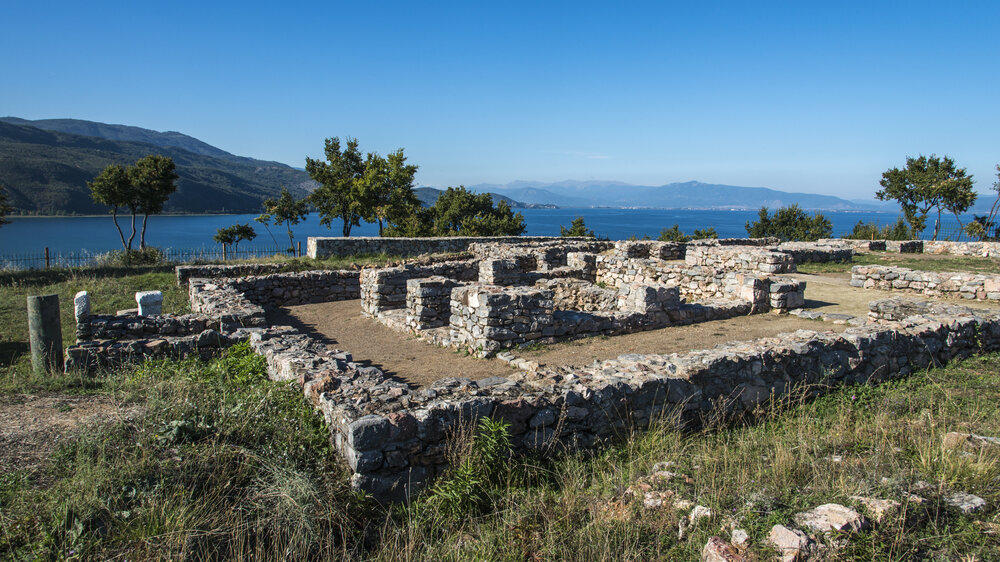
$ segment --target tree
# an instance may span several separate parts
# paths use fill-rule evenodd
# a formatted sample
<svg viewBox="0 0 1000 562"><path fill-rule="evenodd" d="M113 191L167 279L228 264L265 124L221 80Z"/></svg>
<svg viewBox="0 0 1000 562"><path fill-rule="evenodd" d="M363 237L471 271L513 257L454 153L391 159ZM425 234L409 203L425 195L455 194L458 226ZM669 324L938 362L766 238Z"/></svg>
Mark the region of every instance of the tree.
<svg viewBox="0 0 1000 562"><path fill-rule="evenodd" d="M560 226L560 235L563 237L585 237L594 238L596 237L594 231L586 228L583 217L581 216L572 220L570 229Z"/></svg>
<svg viewBox="0 0 1000 562"><path fill-rule="evenodd" d="M138 212L143 214L142 226L140 236L140 249L146 248L145 237L148 218L151 214L159 214L163 209L164 204L177 189L176 182L178 176L175 170L175 164L172 158L159 155L149 155L140 159L128 170L131 181L136 194L137 205L133 212Z"/></svg>
<svg viewBox="0 0 1000 562"><path fill-rule="evenodd" d="M343 151L338 136L325 140L325 161L306 158L306 171L321 185L309 196L309 200L319 211L321 225L330 227L332 220L339 218L343 220L343 236L349 237L352 226L358 226L365 211L363 201L363 184L365 176L365 163L358 148L358 139L348 138Z"/></svg>
<svg viewBox="0 0 1000 562"><path fill-rule="evenodd" d="M131 234L127 241L117 220L118 210L123 207L134 208L134 192L131 181L125 168L117 163L108 166L90 182L88 182L92 197L97 202L109 206L113 221L120 236L123 247L126 251L131 251L131 245L135 235L135 216L133 212L132 229Z"/></svg>
<svg viewBox="0 0 1000 562"><path fill-rule="evenodd" d="M993 183L992 189L997 192L997 196L991 206L990 210L987 215L975 215L973 221L966 226L966 231L969 235L982 241L1000 239L1000 226L998 222L1000 211L1000 163L996 167L998 180Z"/></svg>
<svg viewBox="0 0 1000 562"><path fill-rule="evenodd" d="M866 223L860 220L854 226L852 231L842 237L846 239L869 240L910 240L914 238L910 228L901 217L894 223L889 225L881 226L874 222L870 222Z"/></svg>
<svg viewBox="0 0 1000 562"><path fill-rule="evenodd" d="M433 206L427 209L417 209L412 214L386 229L386 234L390 236L516 236L522 234L526 227L522 213L513 213L506 201L501 201L494 205L490 194L475 194L461 186L457 188L451 187L441 194Z"/></svg>
<svg viewBox="0 0 1000 562"><path fill-rule="evenodd" d="M750 237L757 238L776 237L783 241L795 240L814 241L820 238L829 238L832 233L832 223L820 213L816 213L810 218L796 203L789 206L778 208L773 217L769 215L768 207L762 207L759 211L759 221L747 222L745 227Z"/></svg>
<svg viewBox="0 0 1000 562"><path fill-rule="evenodd" d="M975 202L976 194L973 190L973 177L967 173L965 168L957 168L954 161L946 156L940 158L935 155L927 156L922 155L916 158L907 157L905 169L892 168L883 173L880 183L882 189L875 193L879 200L894 200L899 202L914 235L921 234L926 226L927 216L932 209L936 209L937 213L932 240L936 240L940 231L942 210L952 212L958 220L960 213L966 212Z"/></svg>
<svg viewBox="0 0 1000 562"><path fill-rule="evenodd" d="M414 178L419 166L406 164L404 151L401 147L384 158L374 153L369 153L365 163L365 172L362 184L362 218L369 222L379 222L379 235L383 235L384 225L401 221L413 213L419 206L419 202L413 190Z"/></svg>
<svg viewBox="0 0 1000 562"><path fill-rule="evenodd" d="M270 222L277 226L285 224L289 239L289 251L294 252L294 240L292 226L306 219L308 215L308 199L296 200L286 188L282 187L280 195L277 199L269 198L263 202L264 212L254 220L265 225Z"/></svg>
<svg viewBox="0 0 1000 562"><path fill-rule="evenodd" d="M708 227L705 229L694 229L693 235L689 236L680 231L678 223L667 229L662 229L658 239L659 241L686 242L697 239L719 238L714 227Z"/></svg>
<svg viewBox="0 0 1000 562"><path fill-rule="evenodd" d="M245 240L249 241L256 238L256 233L249 223L237 224L231 226L218 229L216 234L213 236L213 240L223 245L224 253L228 245L232 245L234 254L238 251L238 242Z"/></svg>
<svg viewBox="0 0 1000 562"><path fill-rule="evenodd" d="M13 211L13 207L10 205L6 188L1 182L0 184L0 226L7 224L11 221L6 217Z"/></svg>

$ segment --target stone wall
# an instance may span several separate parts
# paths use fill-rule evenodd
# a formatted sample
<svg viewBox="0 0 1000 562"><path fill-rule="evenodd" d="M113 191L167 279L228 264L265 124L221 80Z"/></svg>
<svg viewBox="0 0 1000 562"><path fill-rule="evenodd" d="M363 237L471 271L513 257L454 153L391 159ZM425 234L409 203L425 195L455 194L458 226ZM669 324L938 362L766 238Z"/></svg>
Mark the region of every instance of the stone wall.
<svg viewBox="0 0 1000 562"><path fill-rule="evenodd" d="M449 440L484 416L507 420L515 450L545 453L598 447L680 410L683 419L694 421L709 413L736 415L809 385L877 382L974 354L1000 349L1000 316L969 310L960 316L914 317L887 324L849 328L842 333L804 331L674 355L628 355L582 367L544 369L474 382L466 379L443 379L424 389L411 389L382 375L377 369L361 367L297 334L258 337L251 343L267 359L272 378L299 380L309 398L324 415L334 435L334 443L354 472L352 485L386 501L406 499L447 468Z"/></svg>
<svg viewBox="0 0 1000 562"><path fill-rule="evenodd" d="M384 311L406 307L407 283L410 279L426 278L434 276L443 277L457 281L476 281L480 271L475 260L443 262L429 265L408 265L386 268L364 268L360 276L360 294L363 315L376 318Z"/></svg>
<svg viewBox="0 0 1000 562"><path fill-rule="evenodd" d="M353 270L315 270L312 271L281 273L227 280L228 286L241 293L252 302L265 308L275 308L295 305L356 299L360 298L360 272Z"/></svg>
<svg viewBox="0 0 1000 562"><path fill-rule="evenodd" d="M175 271L178 285L185 286L190 278L232 278L280 272L288 264L278 263L246 263L228 265L216 264L194 265L180 265L175 267Z"/></svg>
<svg viewBox="0 0 1000 562"><path fill-rule="evenodd" d="M307 243L307 255L311 258L324 258L334 256L369 255L413 256L427 254L462 252L467 251L472 243L501 242L520 244L538 242L569 241L589 241L589 239L571 237L567 238L536 236L509 236L507 237L431 237L415 238L391 237L309 237Z"/></svg>
<svg viewBox="0 0 1000 562"><path fill-rule="evenodd" d="M915 270L898 267L869 265L852 267L851 285L856 287L917 293L929 296L951 296L965 299L990 300L1000 300L1000 275L988 275L959 272L936 272Z"/></svg>
<svg viewBox="0 0 1000 562"><path fill-rule="evenodd" d="M923 252L934 254L946 254L964 256L971 256L995 258L1000 258L1000 242L976 242L972 241L966 242L936 241L932 242L928 241L923 243Z"/></svg>
<svg viewBox="0 0 1000 562"><path fill-rule="evenodd" d="M444 326L448 324L451 314L451 291L460 285L457 281L439 276L433 276L428 278L416 279L409 279L406 284L406 324L409 329L416 330L424 330Z"/></svg>
<svg viewBox="0 0 1000 562"><path fill-rule="evenodd" d="M114 315L91 315L85 318L78 318L76 324L76 338L78 343L89 340L105 340L138 339L161 335L180 336L198 334L206 330L220 330L220 318L204 314L196 314L180 315L166 314L150 316L143 316L133 313Z"/></svg>
<svg viewBox="0 0 1000 562"><path fill-rule="evenodd" d="M838 241L819 241L817 242L785 242L776 246L776 250L780 252L790 254L796 264L811 262L815 263L836 262L851 262L854 254L854 246Z"/></svg>
<svg viewBox="0 0 1000 562"><path fill-rule="evenodd" d="M761 274L792 272L796 271L794 259L791 254L753 247L727 246L709 246L693 245L687 248L685 262L691 266L703 266L735 272L751 272Z"/></svg>
<svg viewBox="0 0 1000 562"><path fill-rule="evenodd" d="M542 242L521 242L517 243L477 242L469 245L469 250L478 260L517 259L529 270L536 270L545 271L567 265L567 255L575 252L592 253L599 253L615 247L615 243L610 241L601 241L592 239L564 238L559 237Z"/></svg>

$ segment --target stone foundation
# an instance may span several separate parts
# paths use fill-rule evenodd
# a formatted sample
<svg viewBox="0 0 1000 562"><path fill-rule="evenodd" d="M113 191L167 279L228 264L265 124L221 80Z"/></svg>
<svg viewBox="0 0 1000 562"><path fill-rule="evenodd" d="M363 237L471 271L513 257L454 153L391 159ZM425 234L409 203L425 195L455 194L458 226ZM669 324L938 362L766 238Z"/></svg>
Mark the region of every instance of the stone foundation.
<svg viewBox="0 0 1000 562"><path fill-rule="evenodd" d="M914 270L907 268L869 265L871 266L853 266L852 271L851 285L856 287L915 293L930 296L949 296L972 300L1000 300L1000 275L988 275L959 272L937 272Z"/></svg>

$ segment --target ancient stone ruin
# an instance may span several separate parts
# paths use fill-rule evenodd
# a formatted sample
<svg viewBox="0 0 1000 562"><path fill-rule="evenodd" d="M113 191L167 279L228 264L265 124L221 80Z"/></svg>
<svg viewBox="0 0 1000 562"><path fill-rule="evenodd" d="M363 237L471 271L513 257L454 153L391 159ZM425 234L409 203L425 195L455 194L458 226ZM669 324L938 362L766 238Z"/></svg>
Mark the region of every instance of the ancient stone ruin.
<svg viewBox="0 0 1000 562"><path fill-rule="evenodd" d="M266 358L271 379L295 381L326 420L337 449L353 471L353 486L385 501L404 500L448 468L448 441L482 416L507 420L516 450L542 453L599 447L669 415L694 423L704 415L738 415L805 385L823 385L885 380L925 366L1000 348L1000 313L956 305L894 299L873 301L869 317L840 333L807 330L678 354L629 354L584 365L540 366L517 357L522 346L666 328L741 315L785 313L805 306L805 283L787 277L802 260L849 260L854 247L838 241L780 246L773 240L705 241L687 244L661 242L538 239L506 241L468 240L456 249L470 253L393 266L337 271L277 272L272 269L222 266L178 272L178 280L188 285L191 315L153 314L148 308L111 315L91 315L89 298L77 299L77 344L67 350L66 368L89 371L150 357L209 356L236 342L245 341ZM419 389L355 360L351 350L334 349L293 328L268 325L268 313L285 306L358 299L358 315L437 345L463 349L483 358L495 356L512 365L511 375L477 380L449 377ZM335 253L334 241L310 238L309 247ZM435 248L433 239L419 241L419 248Z"/></svg>

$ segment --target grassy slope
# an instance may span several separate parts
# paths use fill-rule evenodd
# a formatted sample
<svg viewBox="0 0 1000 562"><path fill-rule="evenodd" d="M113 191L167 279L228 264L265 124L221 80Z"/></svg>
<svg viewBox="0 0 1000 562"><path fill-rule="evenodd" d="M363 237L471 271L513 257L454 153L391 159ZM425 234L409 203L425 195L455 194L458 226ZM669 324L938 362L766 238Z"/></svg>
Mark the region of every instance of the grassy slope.
<svg viewBox="0 0 1000 562"><path fill-rule="evenodd" d="M348 493L347 473L329 447L327 430L293 386L264 381L258 360L243 355L212 363L164 363L91 381L90 391L112 394L130 415L108 425L91 428L59 450L50 466L32 473L22 471L0 476L0 558L213 557L275 559L333 557L380 559L695 559L710 535L722 535L729 516L749 532L754 554L769 555L762 542L773 523L789 523L792 513L827 502L852 504L849 495L860 494L900 500L920 480L930 484L924 505L902 501L905 510L848 542L841 559L957 558L969 554L985 560L1000 558L1000 541L994 532L1000 522L1000 462L996 453L947 451L940 444L948 430L1000 436L1000 354L992 354L883 385L833 389L817 400L792 403L762 413L757 423L718 425L690 434L665 425L653 431L626 436L620 444L592 458L573 456L552 461L520 460L477 468L499 478L491 483L468 487L461 477L443 481L437 490L473 490L456 503L442 502L440 493L406 508L386 512ZM679 540L676 527L681 514L671 508L645 510L640 503L623 501L623 493L658 462L675 462L669 470L685 475L661 487L712 509L716 515ZM963 516L941 501L954 490L977 494L988 501L983 511ZM156 278L141 276L94 283L147 288ZM5 341L20 341L6 305L1 330ZM0 287L0 302L23 302L24 288ZM77 290L68 283L51 287L62 294ZM7 376L4 391L15 391L18 381ZM108 311L126 304L112 304L116 291L108 292ZM163 290L174 281L161 277Z"/></svg>

